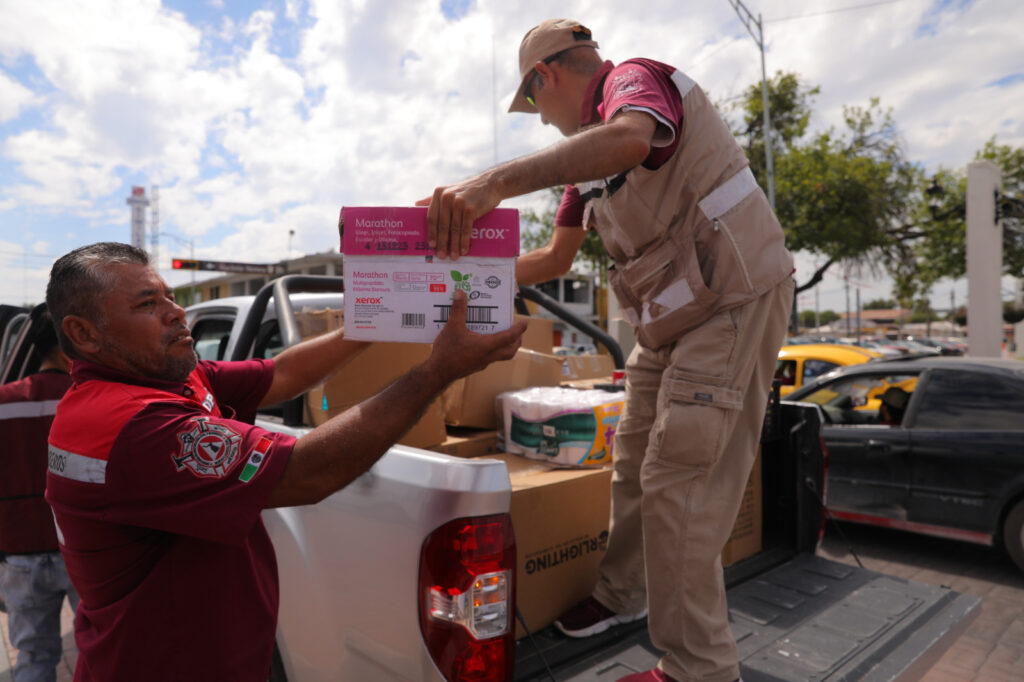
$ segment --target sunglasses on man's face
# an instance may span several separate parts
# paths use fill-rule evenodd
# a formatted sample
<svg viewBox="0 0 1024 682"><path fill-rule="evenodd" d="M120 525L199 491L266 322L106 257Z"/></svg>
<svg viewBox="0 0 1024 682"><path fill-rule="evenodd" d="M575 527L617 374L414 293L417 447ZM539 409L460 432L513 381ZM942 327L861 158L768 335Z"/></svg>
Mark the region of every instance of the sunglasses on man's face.
<svg viewBox="0 0 1024 682"><path fill-rule="evenodd" d="M533 94L533 87L536 80L539 76L538 72L534 69L533 74L524 91L526 101L533 107L537 107Z"/></svg>

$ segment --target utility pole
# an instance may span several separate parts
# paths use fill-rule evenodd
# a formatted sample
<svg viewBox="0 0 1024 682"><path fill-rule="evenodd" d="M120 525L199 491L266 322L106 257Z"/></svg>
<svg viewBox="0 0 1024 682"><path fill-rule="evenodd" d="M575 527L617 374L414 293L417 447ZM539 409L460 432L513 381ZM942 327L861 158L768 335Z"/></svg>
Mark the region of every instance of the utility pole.
<svg viewBox="0 0 1024 682"><path fill-rule="evenodd" d="M861 329L862 325L861 318L861 310L860 289L859 286L856 290L856 302L857 316L856 320L857 324L856 339L857 346L861 344Z"/></svg>
<svg viewBox="0 0 1024 682"><path fill-rule="evenodd" d="M819 287L817 283L814 288L815 298L815 328L818 329L821 325L820 321L819 306Z"/></svg>
<svg viewBox="0 0 1024 682"><path fill-rule="evenodd" d="M775 210L775 197L772 143L772 134L764 49L763 23L760 13L755 20L753 15L743 4L740 0L728 0L758 46L761 54L762 82L763 117L764 137L768 198L773 211Z"/></svg>
<svg viewBox="0 0 1024 682"><path fill-rule="evenodd" d="M851 316L852 315L850 306L849 287L849 281L848 276L844 278L845 297L846 309L846 317L845 326L846 336L849 337L850 333L850 326L852 321Z"/></svg>

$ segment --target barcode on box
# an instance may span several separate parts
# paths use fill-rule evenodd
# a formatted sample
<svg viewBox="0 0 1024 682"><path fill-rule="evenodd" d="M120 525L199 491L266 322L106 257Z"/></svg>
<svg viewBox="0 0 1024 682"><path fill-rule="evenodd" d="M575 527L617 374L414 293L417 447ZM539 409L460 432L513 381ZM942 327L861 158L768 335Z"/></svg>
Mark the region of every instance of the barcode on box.
<svg viewBox="0 0 1024 682"><path fill-rule="evenodd" d="M402 313L401 318L401 328L417 328L421 329L425 327L426 314L422 313Z"/></svg>
<svg viewBox="0 0 1024 682"><path fill-rule="evenodd" d="M492 313L499 307L495 306L469 306L467 309L467 315L466 322L476 324L494 324L498 323L493 319ZM439 319L434 322L445 323L449 318L451 309L451 305L435 305Z"/></svg>

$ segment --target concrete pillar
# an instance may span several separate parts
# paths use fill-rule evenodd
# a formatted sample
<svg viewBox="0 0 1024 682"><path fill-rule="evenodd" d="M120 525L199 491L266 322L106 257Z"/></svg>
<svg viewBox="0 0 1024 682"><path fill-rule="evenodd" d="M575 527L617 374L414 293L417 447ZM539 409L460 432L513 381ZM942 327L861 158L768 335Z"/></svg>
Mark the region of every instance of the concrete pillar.
<svg viewBox="0 0 1024 682"><path fill-rule="evenodd" d="M966 205L967 231L967 266L968 294L967 315L969 355L976 357L1001 357L1002 324L1001 277L1002 273L1002 225L995 222L995 191L1001 188L1000 168L994 163L986 160L973 162L968 165L968 175Z"/></svg>

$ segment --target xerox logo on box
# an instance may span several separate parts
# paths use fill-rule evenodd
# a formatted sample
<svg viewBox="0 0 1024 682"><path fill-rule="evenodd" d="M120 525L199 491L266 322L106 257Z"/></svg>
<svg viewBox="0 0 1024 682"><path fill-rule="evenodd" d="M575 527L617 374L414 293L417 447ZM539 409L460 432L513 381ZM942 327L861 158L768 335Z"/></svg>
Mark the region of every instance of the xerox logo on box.
<svg viewBox="0 0 1024 682"><path fill-rule="evenodd" d="M483 228L473 227L471 234L471 239L502 240L506 238L507 230L506 228Z"/></svg>

